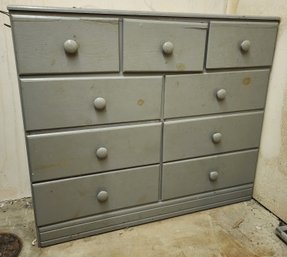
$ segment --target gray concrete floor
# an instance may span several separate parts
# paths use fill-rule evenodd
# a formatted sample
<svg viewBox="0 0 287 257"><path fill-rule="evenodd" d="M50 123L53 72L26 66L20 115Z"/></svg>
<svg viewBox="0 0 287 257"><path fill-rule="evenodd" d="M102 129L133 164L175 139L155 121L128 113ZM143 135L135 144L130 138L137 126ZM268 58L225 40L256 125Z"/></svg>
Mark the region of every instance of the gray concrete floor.
<svg viewBox="0 0 287 257"><path fill-rule="evenodd" d="M35 238L33 215L30 199L18 200L20 201L0 203L0 232L12 232L18 235L23 241L24 246L20 256L23 257L35 257L39 256L48 257L139 257L190 257L265 257L269 256L282 257L287 257L287 246L273 233L278 224L278 219L255 201L250 201L173 218L91 237L57 245L41 249L31 244Z"/></svg>

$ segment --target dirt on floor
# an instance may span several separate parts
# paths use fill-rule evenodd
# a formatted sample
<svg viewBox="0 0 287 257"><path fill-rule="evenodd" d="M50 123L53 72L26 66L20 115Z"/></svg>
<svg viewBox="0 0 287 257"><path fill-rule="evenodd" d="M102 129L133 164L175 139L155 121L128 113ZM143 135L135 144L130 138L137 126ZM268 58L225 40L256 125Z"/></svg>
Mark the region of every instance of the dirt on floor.
<svg viewBox="0 0 287 257"><path fill-rule="evenodd" d="M38 248L35 239L34 219L31 198L0 203L0 232L10 232L19 236L24 244L20 257L36 257L40 256L47 257L130 257L208 257L287 257L287 246L273 233L279 223L278 219L254 200L173 218L103 234L43 248Z"/></svg>

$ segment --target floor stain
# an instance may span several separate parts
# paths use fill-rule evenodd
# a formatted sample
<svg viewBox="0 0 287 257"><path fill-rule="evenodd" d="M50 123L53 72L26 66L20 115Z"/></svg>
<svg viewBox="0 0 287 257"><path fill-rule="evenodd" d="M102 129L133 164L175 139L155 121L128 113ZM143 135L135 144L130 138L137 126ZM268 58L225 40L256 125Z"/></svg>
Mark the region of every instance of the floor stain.
<svg viewBox="0 0 287 257"><path fill-rule="evenodd" d="M0 209L4 209L7 211L0 214L0 229L16 233L23 239L23 249L20 257L49 257L53 256L62 257L76 257L80 256L99 257L155 257L228 257L286 257L287 246L279 240L274 233L275 226L279 221L270 213L260 206L254 201L246 202L186 215L147 224L89 237L44 248L40 248L32 245L35 235L32 205L27 203L27 198L22 202L1 204ZM231 226L244 217L244 221L238 228L234 229ZM261 227L259 232L256 227Z"/></svg>
<svg viewBox="0 0 287 257"><path fill-rule="evenodd" d="M223 231L218 231L216 235L219 248L220 248L220 253L222 257L260 257L252 252L252 251L244 247L231 236L225 232Z"/></svg>

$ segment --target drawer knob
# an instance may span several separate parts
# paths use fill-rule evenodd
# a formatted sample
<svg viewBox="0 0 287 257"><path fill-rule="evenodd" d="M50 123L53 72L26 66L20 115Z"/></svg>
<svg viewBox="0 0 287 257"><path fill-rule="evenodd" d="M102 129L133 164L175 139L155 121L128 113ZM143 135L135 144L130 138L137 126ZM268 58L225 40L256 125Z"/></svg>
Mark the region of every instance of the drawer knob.
<svg viewBox="0 0 287 257"><path fill-rule="evenodd" d="M251 44L252 43L248 40L244 40L244 42L243 40L240 46L240 49L244 52L248 52L250 48Z"/></svg>
<svg viewBox="0 0 287 257"><path fill-rule="evenodd" d="M171 55L173 53L174 47L173 43L172 43L168 41L164 43L163 42L162 49L163 53L166 55Z"/></svg>
<svg viewBox="0 0 287 257"><path fill-rule="evenodd" d="M108 152L107 148L103 147L101 147L97 149L96 152L96 156L100 159L104 159L108 156Z"/></svg>
<svg viewBox="0 0 287 257"><path fill-rule="evenodd" d="M224 100L227 94L226 90L224 89L220 89L216 92L216 96L218 100Z"/></svg>
<svg viewBox="0 0 287 257"><path fill-rule="evenodd" d="M97 110L101 110L105 109L106 105L106 101L105 99L101 97L97 97L94 101L94 105Z"/></svg>
<svg viewBox="0 0 287 257"><path fill-rule="evenodd" d="M216 134L215 132L212 136L212 139L213 143L217 144L221 142L222 138L222 134L218 132Z"/></svg>
<svg viewBox="0 0 287 257"><path fill-rule="evenodd" d="M209 173L209 177L210 181L216 181L218 179L218 175L219 175L217 171L212 171Z"/></svg>
<svg viewBox="0 0 287 257"><path fill-rule="evenodd" d="M78 50L79 46L77 42L74 40L68 39L70 40L66 40L64 43L64 49L67 54L75 54Z"/></svg>
<svg viewBox="0 0 287 257"><path fill-rule="evenodd" d="M100 191L97 195L97 197L98 201L103 202L107 201L108 197L108 192L104 191Z"/></svg>

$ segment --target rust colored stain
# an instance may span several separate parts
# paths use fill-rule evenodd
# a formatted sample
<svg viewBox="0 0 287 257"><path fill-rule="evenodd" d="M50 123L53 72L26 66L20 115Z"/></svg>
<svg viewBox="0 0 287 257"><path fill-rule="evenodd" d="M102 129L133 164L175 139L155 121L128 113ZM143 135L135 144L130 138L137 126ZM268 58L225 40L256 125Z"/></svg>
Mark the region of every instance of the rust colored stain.
<svg viewBox="0 0 287 257"><path fill-rule="evenodd" d="M66 165L66 161L60 161L60 162L48 164L47 165L43 165L36 167L35 166L35 170L39 170L37 171L42 170L51 169L58 168L62 168Z"/></svg>
<svg viewBox="0 0 287 257"><path fill-rule="evenodd" d="M144 104L144 100L143 99L139 99L137 102L138 105L141 106Z"/></svg>
<svg viewBox="0 0 287 257"><path fill-rule="evenodd" d="M279 170L285 178L286 180L287 174L287 168L286 170L287 165L287 161L286 157L287 153L287 111L287 92L286 90L284 97L282 110L281 115L281 139L282 137L280 152L280 156L279 156L277 161L276 161L275 165L278 166Z"/></svg>
<svg viewBox="0 0 287 257"><path fill-rule="evenodd" d="M238 7L239 3L239 0L230 0L232 1L228 1L227 8L227 14L236 14L237 12Z"/></svg>
<svg viewBox="0 0 287 257"><path fill-rule="evenodd" d="M251 78L249 77L247 77L242 80L243 85L248 86L249 86L251 82Z"/></svg>
<svg viewBox="0 0 287 257"><path fill-rule="evenodd" d="M251 250L247 249L240 244L231 236L225 232L223 231L218 231L216 234L216 239L219 243L218 245L220 249L220 253L222 257L244 257L259 257L258 255L254 254Z"/></svg>
<svg viewBox="0 0 287 257"><path fill-rule="evenodd" d="M181 63L177 63L179 64L176 64L176 69L179 71L183 71L187 68L185 68L185 64Z"/></svg>

